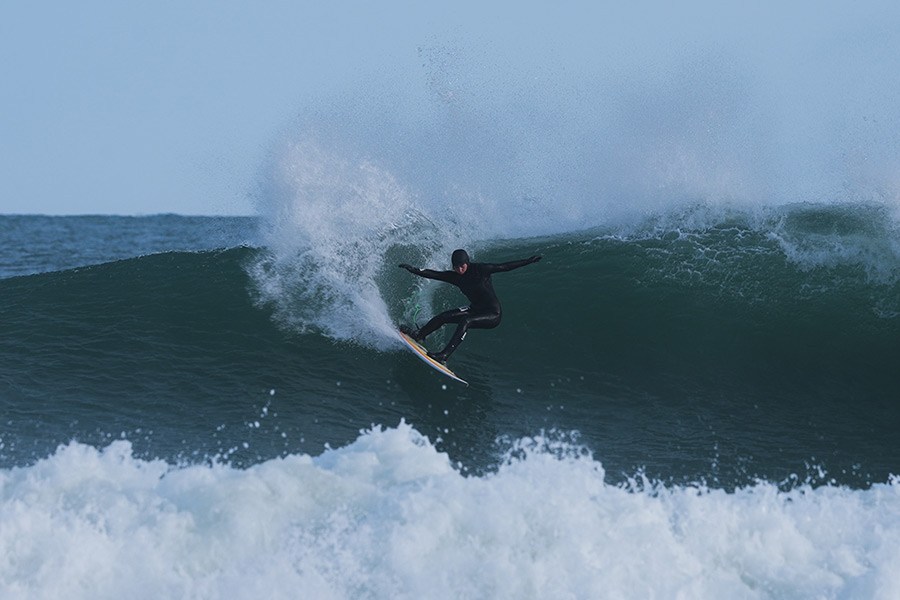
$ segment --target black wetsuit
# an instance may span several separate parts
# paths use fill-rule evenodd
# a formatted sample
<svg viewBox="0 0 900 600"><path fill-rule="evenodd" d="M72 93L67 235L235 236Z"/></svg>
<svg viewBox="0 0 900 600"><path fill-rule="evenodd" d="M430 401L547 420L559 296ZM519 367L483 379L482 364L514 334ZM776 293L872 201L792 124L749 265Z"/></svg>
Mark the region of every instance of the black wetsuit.
<svg viewBox="0 0 900 600"><path fill-rule="evenodd" d="M527 259L498 263L469 263L464 274L460 274L455 271L439 271L409 268L410 272L421 277L442 281L457 286L469 300L471 305L446 311L434 317L414 335L420 341L447 323L458 323L457 328L446 347L441 352L430 355L441 362L445 362L463 340L469 328L490 329L499 325L502 317L502 309L492 285L491 277L493 273L509 271L535 262L541 258L536 256Z"/></svg>

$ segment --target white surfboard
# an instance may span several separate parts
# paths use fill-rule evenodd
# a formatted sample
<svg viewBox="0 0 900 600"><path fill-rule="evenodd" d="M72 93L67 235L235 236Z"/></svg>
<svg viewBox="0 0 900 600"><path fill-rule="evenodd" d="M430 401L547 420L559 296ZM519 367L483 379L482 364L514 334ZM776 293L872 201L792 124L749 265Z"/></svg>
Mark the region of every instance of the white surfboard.
<svg viewBox="0 0 900 600"><path fill-rule="evenodd" d="M427 350L406 334L398 330L401 339L413 352L417 356L428 365L449 377L468 386L467 382L456 375L446 366L433 359L427 355Z"/></svg>

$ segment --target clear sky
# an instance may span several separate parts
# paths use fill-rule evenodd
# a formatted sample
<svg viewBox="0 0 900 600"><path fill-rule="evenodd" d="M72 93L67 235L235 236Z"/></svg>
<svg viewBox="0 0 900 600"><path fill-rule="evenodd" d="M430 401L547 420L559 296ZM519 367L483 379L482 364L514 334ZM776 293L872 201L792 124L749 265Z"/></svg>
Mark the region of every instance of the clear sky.
<svg viewBox="0 0 900 600"><path fill-rule="evenodd" d="M271 143L304 110L380 74L414 88L428 85L421 49L445 44L476 49L467 60L489 53L494 64L508 63L523 72L551 68L588 73L594 68L627 73L649 68L665 70L670 56L695 44L750 46L760 63L777 71L779 63L792 57L777 54L787 39L810 43L852 19L883 25L891 3L860 3L863 8L827 9L819 2L761 2L730 10L713 1L676 2L539 1L369 2L193 0L138 2L37 0L33 2L5 2L0 10L0 213L103 214L251 214L253 209L248 197Z"/></svg>

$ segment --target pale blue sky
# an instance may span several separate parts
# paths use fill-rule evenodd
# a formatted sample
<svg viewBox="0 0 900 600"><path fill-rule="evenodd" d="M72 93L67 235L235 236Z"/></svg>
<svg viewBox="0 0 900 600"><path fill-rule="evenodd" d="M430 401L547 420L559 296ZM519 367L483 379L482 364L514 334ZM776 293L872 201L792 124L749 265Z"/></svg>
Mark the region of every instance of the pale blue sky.
<svg viewBox="0 0 900 600"><path fill-rule="evenodd" d="M783 65L824 52L825 41L863 34L870 25L882 35L898 17L888 2L863 3L863 8L823 7L821 2L763 2L735 9L723 8L721 2L489 2L365 2L190 0L149 2L39 1L5 3L0 10L0 213L105 214L252 214L249 195L273 141L291 126L298 115L350 93L357 94L362 81L389 81L399 97L425 93L436 66L423 64L422 48L448 47L462 50L466 59L448 77L466 77L480 61L536 79L550 72L565 72L571 77L647 78L673 67L673 56L687 56L698 48L733 50L775 80L793 77Z"/></svg>

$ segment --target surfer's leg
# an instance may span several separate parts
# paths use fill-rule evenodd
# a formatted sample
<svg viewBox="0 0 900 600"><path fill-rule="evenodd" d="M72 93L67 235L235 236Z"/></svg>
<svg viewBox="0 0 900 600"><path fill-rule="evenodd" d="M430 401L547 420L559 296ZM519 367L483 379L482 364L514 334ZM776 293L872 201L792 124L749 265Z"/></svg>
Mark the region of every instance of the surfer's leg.
<svg viewBox="0 0 900 600"><path fill-rule="evenodd" d="M448 343L443 350L437 353L429 353L429 356L441 363L445 363L449 357L458 347L464 339L469 328L490 329L496 327L500 322L502 316L498 313L491 312L489 313L464 314L459 318L456 330Z"/></svg>
<svg viewBox="0 0 900 600"><path fill-rule="evenodd" d="M430 320L412 336L416 341L421 343L429 335L447 323L458 323L463 316L467 313L469 307L463 307L446 311L437 315Z"/></svg>

